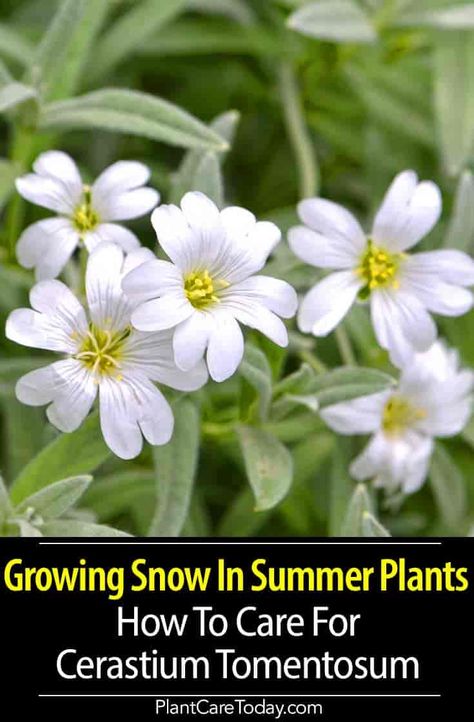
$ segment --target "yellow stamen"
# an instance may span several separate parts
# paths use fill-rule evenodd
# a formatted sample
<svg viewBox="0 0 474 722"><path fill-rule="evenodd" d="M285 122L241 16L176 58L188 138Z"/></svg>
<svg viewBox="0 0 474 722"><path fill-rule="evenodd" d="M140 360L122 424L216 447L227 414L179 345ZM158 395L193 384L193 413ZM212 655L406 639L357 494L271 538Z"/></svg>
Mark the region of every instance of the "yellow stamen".
<svg viewBox="0 0 474 722"><path fill-rule="evenodd" d="M382 427L385 433L391 436L398 436L408 429L414 426L416 422L426 418L426 411L415 407L406 399L400 396L392 396L387 402L383 411Z"/></svg>
<svg viewBox="0 0 474 722"><path fill-rule="evenodd" d="M219 279L213 279L207 270L188 273L184 279L184 288L186 296L192 305L198 309L202 309L219 302L218 291L228 287L230 284L226 281Z"/></svg>
<svg viewBox="0 0 474 722"><path fill-rule="evenodd" d="M99 216L92 206L92 196L90 186L85 185L83 189L83 201L75 210L73 216L73 223L77 231L82 234L83 233L94 230L100 221Z"/></svg>
<svg viewBox="0 0 474 722"><path fill-rule="evenodd" d="M375 246L373 242L369 240L365 251L361 258L360 266L358 268L358 273L366 282L364 287L359 294L361 298L367 298L374 289L388 287L396 289L399 287L399 281L397 277L398 270L404 254L391 253L381 248Z"/></svg>
<svg viewBox="0 0 474 722"><path fill-rule="evenodd" d="M118 372L124 349L127 340L131 332L130 327L115 333L108 330L102 330L91 324L87 333L84 337L79 351L75 356L91 373L97 377L107 375L112 376L120 381L122 377Z"/></svg>

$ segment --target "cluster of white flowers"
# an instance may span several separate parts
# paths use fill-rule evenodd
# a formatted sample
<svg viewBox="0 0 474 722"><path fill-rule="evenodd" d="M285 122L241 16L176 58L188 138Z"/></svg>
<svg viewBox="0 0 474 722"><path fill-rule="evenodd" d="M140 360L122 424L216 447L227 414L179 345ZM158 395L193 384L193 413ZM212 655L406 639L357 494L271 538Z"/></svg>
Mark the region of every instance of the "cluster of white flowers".
<svg viewBox="0 0 474 722"><path fill-rule="evenodd" d="M298 305L295 291L286 281L259 274L282 235L274 223L257 221L252 212L233 206L221 211L199 191L185 194L179 207L165 204L153 210L152 223L167 261L142 248L134 233L114 222L147 215L159 203L159 193L145 186L150 172L141 162L121 161L107 168L92 185L85 185L73 160L63 152L51 151L38 156L33 173L19 178L16 185L22 197L57 212L59 217L38 221L24 231L17 245L18 260L25 268L34 268L38 282L30 292L31 309L16 309L7 320L7 337L23 345L59 352L66 358L21 377L16 390L19 399L29 405L48 405L48 419L66 433L79 427L99 395L101 427L106 443L120 458L134 458L142 448L142 435L152 444L166 444L173 432L173 413L154 381L182 391L194 391L205 384L209 375L219 383L233 375L242 360L245 342L239 323L257 330L282 347L288 344L288 333L282 320L294 317ZM366 449L350 468L356 479L371 479L389 489L401 486L407 493L416 490L426 477L434 437L455 435L463 428L470 414L473 374L459 370L458 356L436 340L437 330L429 312L455 316L472 309L473 297L467 287L474 283L474 263L468 255L452 250L407 254L435 225L441 213L441 194L433 182L419 182L415 173L408 171L399 175L389 189L368 237L351 213L329 201L318 198L303 200L297 208L303 224L290 230L289 243L295 254L305 262L324 269L340 269L319 282L301 302L297 321L301 330L323 337L336 327L355 301L369 302L376 338L402 372L397 389L332 406L321 413L328 425L341 434L375 434ZM89 252L85 281L87 309L68 287L56 279L79 246Z"/></svg>

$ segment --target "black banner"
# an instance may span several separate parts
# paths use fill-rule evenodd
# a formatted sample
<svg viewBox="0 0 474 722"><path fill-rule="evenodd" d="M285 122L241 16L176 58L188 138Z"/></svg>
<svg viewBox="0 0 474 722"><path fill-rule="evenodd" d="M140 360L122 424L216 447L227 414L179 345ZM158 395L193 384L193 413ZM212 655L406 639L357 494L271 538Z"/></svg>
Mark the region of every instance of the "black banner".
<svg viewBox="0 0 474 722"><path fill-rule="evenodd" d="M413 540L185 540L87 540L7 539L0 543L0 599L3 623L1 639L2 691L20 718L34 712L56 721L72 711L77 714L140 715L140 719L315 719L340 720L347 712L374 721L384 712L409 715L459 711L469 704L473 631L473 539Z"/></svg>

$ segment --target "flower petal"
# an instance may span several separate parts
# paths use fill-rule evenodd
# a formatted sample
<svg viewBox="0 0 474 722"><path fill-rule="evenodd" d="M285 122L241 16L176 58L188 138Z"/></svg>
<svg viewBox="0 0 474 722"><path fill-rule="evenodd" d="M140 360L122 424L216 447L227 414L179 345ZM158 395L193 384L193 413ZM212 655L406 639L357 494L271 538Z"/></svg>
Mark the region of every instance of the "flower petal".
<svg viewBox="0 0 474 722"><path fill-rule="evenodd" d="M454 317L462 315L470 311L474 304L474 298L472 293L468 289L438 280L435 276L423 276L419 274L412 274L404 278L403 287L431 312L447 316Z"/></svg>
<svg viewBox="0 0 474 722"><path fill-rule="evenodd" d="M97 178L91 187L93 201L99 200L103 198L107 200L108 196L121 193L124 191L140 187L146 184L150 177L150 169L142 163L135 161L118 161L105 169Z"/></svg>
<svg viewBox="0 0 474 722"><path fill-rule="evenodd" d="M400 252L412 247L431 231L441 215L442 201L439 189L434 183L426 181L417 184L417 175L412 171L406 171L395 178L387 193L380 209L375 218L372 236L374 242L393 251Z"/></svg>
<svg viewBox="0 0 474 722"><path fill-rule="evenodd" d="M122 330L129 324L132 307L122 290L122 270L124 258L123 251L116 244L102 243L89 255L86 274L86 292L91 320L100 328Z"/></svg>
<svg viewBox="0 0 474 722"><path fill-rule="evenodd" d="M24 198L35 204L64 214L71 215L79 201L78 198L70 194L69 189L59 181L47 176L42 176L31 173L20 177L16 181L16 187L20 195Z"/></svg>
<svg viewBox="0 0 474 722"><path fill-rule="evenodd" d="M256 225L256 220L255 215L246 209L236 206L230 206L220 211L220 218L227 237L233 241L242 242L242 239L246 237Z"/></svg>
<svg viewBox="0 0 474 722"><path fill-rule="evenodd" d="M134 327L141 331L158 331L171 328L182 322L192 314L194 310L192 306L184 295L181 295L169 295L147 301L139 306L133 311L131 319Z"/></svg>
<svg viewBox="0 0 474 722"><path fill-rule="evenodd" d="M292 286L286 282L282 280L266 276L260 276L256 275L248 278L236 284L231 286L229 290L222 293L221 299L234 298L245 300L257 301L276 314L284 318L292 318L296 313L298 302L296 293Z"/></svg>
<svg viewBox="0 0 474 722"><path fill-rule="evenodd" d="M310 332L317 336L326 336L332 331L346 314L354 302L358 292L364 283L351 271L341 271L329 275L313 287L304 298L300 306L298 317L298 325L303 332Z"/></svg>
<svg viewBox="0 0 474 722"><path fill-rule="evenodd" d="M372 321L377 339L381 346L389 351L392 362L400 368L410 360L415 352L427 350L434 342L437 336L437 329L431 317L415 296L397 291L379 290L371 294L371 307Z"/></svg>
<svg viewBox="0 0 474 722"><path fill-rule="evenodd" d="M122 269L122 274L124 278L129 273L143 264L155 259L155 256L150 249L140 246L139 248L129 251L125 257Z"/></svg>
<svg viewBox="0 0 474 722"><path fill-rule="evenodd" d="M83 188L82 180L76 164L69 155L62 151L52 150L40 154L33 164L33 169L38 175L50 177L59 181L65 185L69 190L71 194L79 198L82 192Z"/></svg>
<svg viewBox="0 0 474 722"><path fill-rule="evenodd" d="M37 280L56 277L64 267L74 251L79 241L79 236L68 219L62 218L51 218L34 223L25 229L18 240L16 252L19 263L26 268L36 268L36 274Z"/></svg>
<svg viewBox="0 0 474 722"><path fill-rule="evenodd" d="M182 271L191 269L197 259L197 250L195 240L195 236L188 223L181 209L174 205L163 205L153 211L151 217L151 221L158 238L158 242L173 263L175 263Z"/></svg>
<svg viewBox="0 0 474 722"><path fill-rule="evenodd" d="M126 228L117 224L111 223L101 223L92 231L85 233L82 238L85 245L90 254L101 242L110 242L115 243L121 247L125 253L129 253L139 248L140 243L137 237L133 232Z"/></svg>
<svg viewBox="0 0 474 722"><path fill-rule="evenodd" d="M49 421L61 431L67 433L74 431L80 426L89 412L97 394L97 385L93 376L79 361L71 359L56 362L52 366L54 377L54 400L46 411Z"/></svg>
<svg viewBox="0 0 474 722"><path fill-rule="evenodd" d="M346 402L339 403L321 410L320 415L321 417L329 427L338 433L346 435L360 435L369 434L377 431L381 426L384 406L393 392L389 390L383 392L359 398Z"/></svg>
<svg viewBox="0 0 474 722"><path fill-rule="evenodd" d="M222 310L218 313L214 314L214 321L215 325L210 336L207 354L207 362L210 375L215 381L220 382L225 380L234 374L242 359L244 351L244 339L239 325L232 315Z"/></svg>
<svg viewBox="0 0 474 722"><path fill-rule="evenodd" d="M97 211L102 221L112 221L133 219L144 215L152 211L158 203L160 199L159 193L153 189L144 187L104 197L94 201L94 207Z"/></svg>
<svg viewBox="0 0 474 722"><path fill-rule="evenodd" d="M463 286L469 286L474 285L474 260L467 254L457 250L446 249L419 253L410 256L405 260L404 267L404 272L410 274L419 274L424 276L429 283L432 279L428 277L433 275L446 282L451 284Z"/></svg>
<svg viewBox="0 0 474 722"><path fill-rule="evenodd" d="M177 325L173 335L173 345L174 357L177 367L186 372L194 368L203 357L208 344L213 325L213 316L204 312L195 311L189 318Z"/></svg>
<svg viewBox="0 0 474 722"><path fill-rule="evenodd" d="M360 249L346 239L336 238L329 238L305 226L298 226L290 229L288 236L289 245L294 254L303 261L315 267L337 269L349 269L357 265L360 254Z"/></svg>
<svg viewBox="0 0 474 722"><path fill-rule="evenodd" d="M277 315L270 311L260 303L243 297L234 297L230 296L223 299L220 308L231 313L237 320L251 328L258 330L280 347L286 347L288 344L288 333L284 324Z"/></svg>
<svg viewBox="0 0 474 722"><path fill-rule="evenodd" d="M184 284L182 274L175 265L167 261L157 259L153 258L138 266L124 277L122 285L124 292L135 300L137 299L141 301L148 300L164 295L175 295L184 296Z"/></svg>
<svg viewBox="0 0 474 722"><path fill-rule="evenodd" d="M351 213L341 206L328 200L320 198L311 198L301 201L298 205L298 214L303 223L327 238L346 242L358 252L362 252L366 244L366 236L357 220Z"/></svg>
<svg viewBox="0 0 474 722"><path fill-rule="evenodd" d="M22 403L32 406L41 406L49 403L53 400L55 391L53 363L47 366L42 367L28 373L20 378L16 384L15 391L17 399Z"/></svg>
<svg viewBox="0 0 474 722"><path fill-rule="evenodd" d="M217 205L203 193L197 192L189 192L184 195L181 201L180 205L187 222L192 229L199 234L204 231L211 232L217 227L221 230L220 215Z"/></svg>

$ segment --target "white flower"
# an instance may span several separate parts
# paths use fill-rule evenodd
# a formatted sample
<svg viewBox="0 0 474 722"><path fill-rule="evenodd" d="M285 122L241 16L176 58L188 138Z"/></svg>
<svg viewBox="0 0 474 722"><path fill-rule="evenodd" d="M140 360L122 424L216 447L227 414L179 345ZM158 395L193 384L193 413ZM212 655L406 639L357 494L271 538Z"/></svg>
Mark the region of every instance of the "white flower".
<svg viewBox="0 0 474 722"><path fill-rule="evenodd" d="M12 312L7 322L6 333L8 338L23 345L63 353L67 358L24 375L17 383L16 396L25 404L36 406L48 404L47 415L52 424L64 432L70 432L78 428L90 410L95 398L99 394L101 427L105 441L114 453L125 459L136 457L142 448L142 435L153 445L167 444L172 434L173 418L170 406L152 381L157 381L175 389L190 391L201 387L207 379L206 364L202 363L185 374L174 365L170 332L146 334L132 330L129 320L134 306L123 294L121 284L124 274L151 256L151 251L142 248L129 254L124 261L123 251L115 244L102 243L89 256L86 275L87 314L82 305L66 285L56 280L44 280L34 286L30 294L31 309L19 309Z"/></svg>
<svg viewBox="0 0 474 722"><path fill-rule="evenodd" d="M429 312L450 316L458 316L470 310L473 304L473 295L466 287L474 284L474 262L467 254L454 250L439 250L410 255L405 253L430 232L438 220L441 212L441 196L437 186L430 182L418 182L417 175L411 170L397 176L388 191L375 219L372 231L367 237L355 218L345 209L327 200L315 198L302 201L297 208L304 225L289 230L289 243L294 253L304 261L317 267L340 270L323 279L310 290L300 305L298 320L300 330L325 337L342 319L356 300L369 300L373 325L379 344L389 351L392 362L401 367L417 352L426 351L436 339L437 331Z"/></svg>
<svg viewBox="0 0 474 722"><path fill-rule="evenodd" d="M449 437L458 434L467 423L471 415L474 374L468 370L459 370L459 360L455 350L448 350L442 342L438 341L426 352L415 355L411 363L402 372L397 388L328 407L321 412L322 419L334 430L345 435L374 434L363 452L352 464L351 473L357 480L374 479L377 486L382 486L391 492L401 487L405 493L412 493L421 487L427 475L434 437Z"/></svg>
<svg viewBox="0 0 474 722"><path fill-rule="evenodd" d="M137 329L149 331L174 328L173 345L176 365L184 371L194 368L207 350L207 362L210 374L215 381L223 381L234 373L243 356L244 342L239 322L258 330L283 348L288 342L287 330L279 317L289 318L296 313L297 300L295 290L284 281L261 275L252 275L262 269L269 254L281 237L279 229L271 222L257 222L253 214L243 208L229 207L221 211L201 192L186 193L181 202L181 209L173 205L162 206L153 212L152 220L159 242L172 262L154 259L128 274L123 285L125 293L142 302L132 315L132 323Z"/></svg>
<svg viewBox="0 0 474 722"><path fill-rule="evenodd" d="M115 223L115 221L135 218L150 212L159 202L159 194L154 190L144 186L150 175L149 169L141 163L133 161L119 161L104 170L91 186L84 184L75 163L66 153L59 151L49 151L40 155L34 163L34 172L18 178L16 184L18 192L29 201L57 212L58 217L42 220L31 225L20 236L17 247L18 262L27 269L35 268L37 281L58 276L81 241L90 253L101 241L115 242L127 252L139 247L139 241L131 231Z"/></svg>

